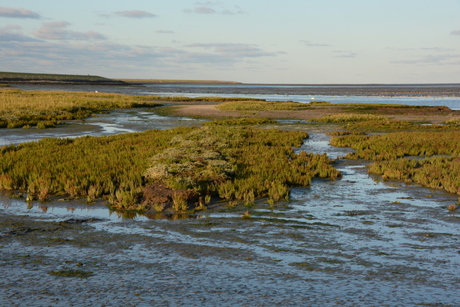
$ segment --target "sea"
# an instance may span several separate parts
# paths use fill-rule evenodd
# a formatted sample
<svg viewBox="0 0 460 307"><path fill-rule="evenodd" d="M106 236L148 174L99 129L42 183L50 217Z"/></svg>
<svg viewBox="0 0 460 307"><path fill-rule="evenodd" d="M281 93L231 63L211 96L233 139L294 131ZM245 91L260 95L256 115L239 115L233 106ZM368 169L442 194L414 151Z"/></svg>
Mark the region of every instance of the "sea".
<svg viewBox="0 0 460 307"><path fill-rule="evenodd" d="M327 101L333 103L367 103L435 106L446 106L454 110L460 110L460 84L422 84L366 85L310 85L248 84L160 84L114 85L77 85L55 84L13 84L14 88L29 90L56 90L116 93L135 95L170 96L201 97L215 96L220 97L241 97L263 99L270 101L292 101L306 103L313 101Z"/></svg>

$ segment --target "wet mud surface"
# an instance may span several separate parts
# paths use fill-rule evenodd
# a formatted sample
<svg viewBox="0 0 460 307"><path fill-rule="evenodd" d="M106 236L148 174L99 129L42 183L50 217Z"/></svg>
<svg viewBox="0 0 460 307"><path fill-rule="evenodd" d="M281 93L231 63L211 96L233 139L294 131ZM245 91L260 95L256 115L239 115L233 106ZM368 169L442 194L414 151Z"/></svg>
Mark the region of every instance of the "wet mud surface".
<svg viewBox="0 0 460 307"><path fill-rule="evenodd" d="M199 85L195 84L146 84L119 86L91 85L84 84L66 85L54 84L56 85L20 84L13 84L15 88L30 90L60 90L83 91L93 91L122 93L129 94L164 93L183 93L231 94L242 95L323 95L379 96L405 96L409 97L420 96L437 96L460 97L460 84L373 84L341 85L319 85L259 84L215 85L203 84Z"/></svg>
<svg viewBox="0 0 460 307"><path fill-rule="evenodd" d="M2 196L0 212L0 300L4 306L308 306L459 306L458 293L460 266L460 212L449 212L446 207L457 200L457 196L440 191L394 182L380 182L369 176L364 161L339 160L336 165L343 173L343 179L335 181L315 180L309 188L293 188L290 202L277 204L272 211L263 199L251 208L242 205L228 209L223 202L191 218L183 216L124 216L111 212L101 203L90 206L74 201L55 200L49 203L30 203ZM343 156L349 149L329 147L327 136L314 126L308 131L311 136L300 149L309 152L325 152L333 158ZM243 212L249 209L251 219L241 219Z"/></svg>
<svg viewBox="0 0 460 307"><path fill-rule="evenodd" d="M0 195L0 306L459 306L458 291L460 267L460 210L450 212L446 206L458 202L458 196L444 192L396 182L382 182L368 175L365 161L338 160L336 165L343 174L343 179L335 181L315 180L309 188L293 188L290 202L277 204L272 211L263 199L250 209L240 204L235 208L228 208L225 203L215 203L212 209L189 216L119 214L109 211L103 202L87 205L81 200L55 199L47 203L31 202ZM46 130L4 129L0 130L0 145L16 144L46 137L76 137L84 135L96 136L200 124L201 120L162 117L146 110L121 110ZM297 121L284 120L279 128L306 130L311 136L299 150L327 154L334 159L346 154L348 149L330 147L324 128L338 130L338 126L315 125ZM71 90L89 90L84 86L72 86ZM242 215L248 209L252 218L243 219ZM115 86L96 90L114 91Z"/></svg>

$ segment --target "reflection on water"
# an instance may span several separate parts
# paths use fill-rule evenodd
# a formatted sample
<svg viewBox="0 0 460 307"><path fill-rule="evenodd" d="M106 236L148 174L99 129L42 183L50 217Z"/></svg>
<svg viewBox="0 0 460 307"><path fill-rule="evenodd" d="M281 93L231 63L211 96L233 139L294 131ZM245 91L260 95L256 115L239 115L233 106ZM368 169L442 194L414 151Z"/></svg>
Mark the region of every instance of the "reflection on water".
<svg viewBox="0 0 460 307"><path fill-rule="evenodd" d="M161 116L142 108L143 109L135 109L115 110L106 114L99 114L95 117L91 117L84 120L69 121L54 128L44 129L34 129L36 128L26 129L19 128L11 129L0 129L0 146L35 141L44 138L49 137L72 138L84 136L104 136L122 133L136 132L140 132L152 129L158 129L162 130L174 128L180 126L189 126L198 125L204 121L202 120L178 117L173 118Z"/></svg>

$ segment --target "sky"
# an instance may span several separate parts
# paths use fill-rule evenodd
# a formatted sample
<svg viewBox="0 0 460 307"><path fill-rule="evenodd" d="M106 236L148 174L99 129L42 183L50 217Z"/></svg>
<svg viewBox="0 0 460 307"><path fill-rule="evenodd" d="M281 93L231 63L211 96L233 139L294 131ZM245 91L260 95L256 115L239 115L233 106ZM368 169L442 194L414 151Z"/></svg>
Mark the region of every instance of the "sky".
<svg viewBox="0 0 460 307"><path fill-rule="evenodd" d="M239 81L245 83L314 84L379 84L416 83L460 83L460 0L240 0L230 1L144 0L117 1L109 0L83 0L73 1L51 0L0 0L0 71L94 75L116 78Z"/></svg>

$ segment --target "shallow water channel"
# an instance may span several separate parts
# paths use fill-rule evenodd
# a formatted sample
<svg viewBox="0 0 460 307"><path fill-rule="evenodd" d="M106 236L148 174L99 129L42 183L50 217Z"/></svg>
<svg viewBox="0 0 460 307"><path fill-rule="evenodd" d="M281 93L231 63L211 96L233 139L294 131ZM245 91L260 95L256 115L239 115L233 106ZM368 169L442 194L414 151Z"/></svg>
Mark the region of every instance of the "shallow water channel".
<svg viewBox="0 0 460 307"><path fill-rule="evenodd" d="M396 182L381 182L367 174L366 161L338 160L336 164L344 178L335 181L315 180L309 188L293 188L290 202L277 204L273 211L263 201L251 209L251 219L240 218L247 208L208 210L194 217L134 216L127 217L110 211L101 203L89 206L82 202L57 200L47 203L28 203L2 196L0 200L0 301L9 306L313 306L459 306L458 289L460 266L460 213L447 211L446 206L457 202L457 196L440 191ZM83 126L94 135L127 131L139 131L150 118L128 127L133 118L152 115L120 111L116 116L118 123L108 117L70 124ZM335 159L346 154L350 149L329 146L329 137L316 128L306 126L310 136L299 150L324 153ZM60 272L78 272L85 276L54 276ZM41 138L24 134L22 141ZM98 133L85 125L100 127ZM165 127L179 124L164 121ZM191 124L199 124L185 119L177 120ZM122 116L133 116L130 120L121 120Z"/></svg>

